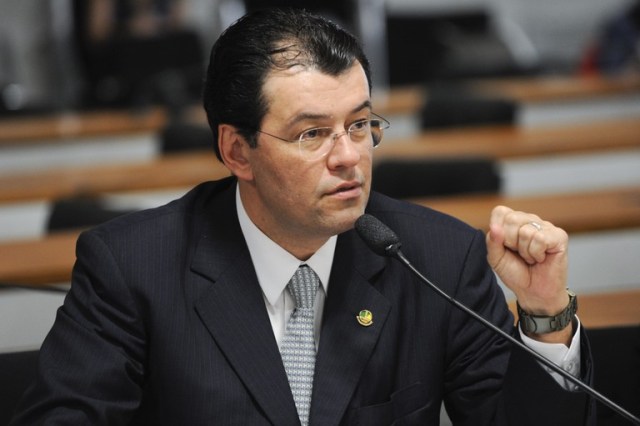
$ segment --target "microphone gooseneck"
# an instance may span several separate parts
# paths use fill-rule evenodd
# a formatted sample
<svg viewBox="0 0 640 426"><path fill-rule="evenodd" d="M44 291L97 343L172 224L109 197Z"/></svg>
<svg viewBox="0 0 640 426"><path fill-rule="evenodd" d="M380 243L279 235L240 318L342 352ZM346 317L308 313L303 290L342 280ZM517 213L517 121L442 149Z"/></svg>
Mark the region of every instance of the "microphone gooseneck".
<svg viewBox="0 0 640 426"><path fill-rule="evenodd" d="M553 362L533 350L468 307L446 293L416 269L400 250L401 245L399 237L387 226L374 216L365 213L355 221L355 228L360 237L375 254L396 258L439 295L506 340L528 353L536 359L574 384L583 391L596 399L636 425L640 425L640 420L631 413L606 397L587 384L572 375Z"/></svg>

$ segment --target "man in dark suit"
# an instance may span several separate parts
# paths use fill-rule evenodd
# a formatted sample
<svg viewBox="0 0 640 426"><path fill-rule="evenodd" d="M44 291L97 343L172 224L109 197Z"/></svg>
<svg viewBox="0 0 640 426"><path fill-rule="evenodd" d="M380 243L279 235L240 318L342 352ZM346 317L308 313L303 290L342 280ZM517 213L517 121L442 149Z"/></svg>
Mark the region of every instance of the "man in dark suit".
<svg viewBox="0 0 640 426"><path fill-rule="evenodd" d="M354 38L327 21L304 12L271 10L249 14L224 33L214 47L207 76L204 103L216 142L216 153L235 176L220 181L204 183L171 204L118 219L80 235L71 289L41 350L38 379L26 395L13 424L299 425L339 425L437 424L442 401L455 425L586 424L592 412L587 398L436 295L394 260L373 254L353 230L355 220L366 211L393 228L403 242L405 254L425 273L451 294L508 332L555 359L570 372L590 380L587 342L572 311L574 299L566 291L567 233L534 215L499 207L494 210L487 236L446 215L370 192L372 153L388 123L372 112L369 64ZM304 310L311 311L312 382L304 382L312 398L306 402L298 394L299 375L288 368L284 353L293 330L286 324ZM516 330L491 266L516 294L524 315L534 322L567 311L561 326L536 332ZM288 283L297 270L311 268L316 276L314 305L302 307Z"/></svg>

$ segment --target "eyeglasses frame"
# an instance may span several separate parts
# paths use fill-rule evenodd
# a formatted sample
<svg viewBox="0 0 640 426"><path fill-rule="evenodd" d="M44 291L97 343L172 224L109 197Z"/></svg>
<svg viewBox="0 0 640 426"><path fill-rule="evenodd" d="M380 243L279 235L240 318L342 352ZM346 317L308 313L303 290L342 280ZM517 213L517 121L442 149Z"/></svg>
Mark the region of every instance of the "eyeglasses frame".
<svg viewBox="0 0 640 426"><path fill-rule="evenodd" d="M371 118L364 120L359 120L354 122L344 131L330 134L332 145L330 149L324 154L317 158L322 158L329 152L330 152L337 139L344 135L349 135L349 139L353 141L350 134L356 130L351 130L351 127L359 123L367 121L371 124L371 122L378 121L381 123L380 130L383 131L389 128L391 124L388 120L381 116L372 112L371 115L375 118ZM332 129L329 127L314 127L306 130L299 135L298 139L293 140L281 137L259 129L254 130L258 133L261 133L274 138L291 144L296 143L301 147L303 142L302 137L306 132L319 129ZM382 134L378 141L373 138L373 148L379 146L382 140ZM300 152L303 152L302 148L300 148Z"/></svg>

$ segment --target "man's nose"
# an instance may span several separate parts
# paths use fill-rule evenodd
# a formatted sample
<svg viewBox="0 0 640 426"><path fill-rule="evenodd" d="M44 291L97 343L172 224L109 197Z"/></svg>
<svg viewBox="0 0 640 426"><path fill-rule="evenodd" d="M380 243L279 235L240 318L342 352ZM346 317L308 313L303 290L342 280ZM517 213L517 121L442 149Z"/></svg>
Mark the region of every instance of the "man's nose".
<svg viewBox="0 0 640 426"><path fill-rule="evenodd" d="M360 159L361 153L356 143L352 141L349 135L348 131L337 133L332 136L332 146L329 155L329 167L348 166L356 165ZM341 137L343 136L348 136L345 138Z"/></svg>
<svg viewBox="0 0 640 426"><path fill-rule="evenodd" d="M346 135L347 135L349 140L351 140L350 135L348 131L344 131L342 132L333 134L331 137L332 137L332 143L335 144L336 142L341 136Z"/></svg>

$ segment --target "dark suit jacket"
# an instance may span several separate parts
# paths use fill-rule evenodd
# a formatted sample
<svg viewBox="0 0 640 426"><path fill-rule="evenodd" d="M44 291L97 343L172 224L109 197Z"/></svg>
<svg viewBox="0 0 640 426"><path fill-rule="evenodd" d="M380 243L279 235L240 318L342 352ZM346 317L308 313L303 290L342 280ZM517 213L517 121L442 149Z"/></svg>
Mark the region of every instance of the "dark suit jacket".
<svg viewBox="0 0 640 426"><path fill-rule="evenodd" d="M43 418L57 424L232 425L297 425L298 418L252 262L237 219L234 204L235 179L202 184L181 199L162 207L126 216L80 235L71 289L41 350L38 381L25 397L15 424L40 424ZM311 423L315 425L437 424L443 399L455 424L510 424L525 425L584 424L590 406L582 393L563 391L538 365L437 296L395 260L376 255L368 249L353 230L339 236L325 307L314 381ZM513 332L513 320L486 260L483 234L454 219L430 210L372 193L367 211L394 229L404 243L404 253L424 273L447 291L507 331ZM373 325L364 328L355 319L362 308L373 312ZM589 378L590 364L586 358L582 366Z"/></svg>

